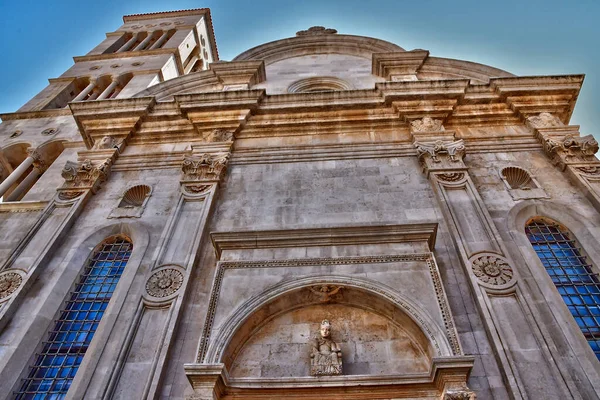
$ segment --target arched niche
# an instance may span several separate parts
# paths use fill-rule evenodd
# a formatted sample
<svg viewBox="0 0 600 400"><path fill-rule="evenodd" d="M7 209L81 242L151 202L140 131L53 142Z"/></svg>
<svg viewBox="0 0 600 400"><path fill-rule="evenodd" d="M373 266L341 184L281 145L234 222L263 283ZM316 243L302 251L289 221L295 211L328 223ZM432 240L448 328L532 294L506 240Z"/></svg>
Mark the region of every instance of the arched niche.
<svg viewBox="0 0 600 400"><path fill-rule="evenodd" d="M423 330L424 319L414 307L409 311L387 297L359 285L344 285L340 291L329 299L315 293L315 288L324 285L339 286L336 282L314 283L308 285L300 283L297 287L275 296L265 295L265 300L243 318L233 317L222 325L217 339L207 353L212 362L223 363L232 378L285 378L309 376L311 344L318 335L320 322L326 318L332 323L332 339L341 345L343 357L344 375L406 375L426 373L431 369L433 357L450 354L444 335L428 326Z"/></svg>

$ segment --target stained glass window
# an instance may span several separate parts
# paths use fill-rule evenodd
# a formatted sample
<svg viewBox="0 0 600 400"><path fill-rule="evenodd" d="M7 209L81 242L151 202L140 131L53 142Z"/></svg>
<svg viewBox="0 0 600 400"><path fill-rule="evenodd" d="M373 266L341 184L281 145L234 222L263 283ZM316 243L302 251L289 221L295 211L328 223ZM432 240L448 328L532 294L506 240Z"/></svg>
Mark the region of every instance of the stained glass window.
<svg viewBox="0 0 600 400"><path fill-rule="evenodd" d="M568 230L560 224L545 218L535 218L526 225L525 231L534 249L574 318L599 360L600 360L600 280L598 274L594 272L591 265Z"/></svg>
<svg viewBox="0 0 600 400"><path fill-rule="evenodd" d="M34 365L30 366L27 376L21 383L19 391L14 393L14 399L61 399L65 397L92 339L132 251L132 242L123 236L114 236L104 241L96 250L87 262L84 271L81 275L75 289L71 292L65 305L43 343L41 351L34 357Z"/></svg>

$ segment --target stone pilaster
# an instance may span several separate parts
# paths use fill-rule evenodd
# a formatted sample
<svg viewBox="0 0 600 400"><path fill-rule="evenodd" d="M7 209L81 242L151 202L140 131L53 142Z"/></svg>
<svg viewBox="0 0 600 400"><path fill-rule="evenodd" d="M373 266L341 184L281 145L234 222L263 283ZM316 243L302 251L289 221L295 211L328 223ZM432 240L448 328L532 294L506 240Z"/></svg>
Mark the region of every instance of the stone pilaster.
<svg viewBox="0 0 600 400"><path fill-rule="evenodd" d="M152 366L142 378L145 383L143 389L143 398L154 398L158 395L159 385L162 380L166 365L186 299L187 286L194 268L201 267L196 264L203 240L206 224L213 208L219 183L224 177L229 157L229 145L219 146L215 152L215 145L206 143L193 151L197 153L186 157L181 166L180 194L175 207L160 237L153 262L146 277L145 291L129 326L129 331L133 332L122 345L118 364L109 378L107 392L110 396L127 391L128 382L122 378L126 371L141 362L147 363ZM203 385L196 393L194 399L212 399L212 386L208 389ZM148 335L160 335L162 339L144 347L144 351L138 348ZM136 354L135 359L129 359L128 354ZM152 321L152 325L148 326L146 321ZM143 325L146 329L137 329ZM208 382L212 379L209 373Z"/></svg>
<svg viewBox="0 0 600 400"><path fill-rule="evenodd" d="M463 141L456 139L453 132L444 130L442 125L423 118L418 124L413 121L412 130L413 143L424 172L428 176L449 228L472 291L499 363L503 366L507 387L515 399L533 398L537 395L531 385L525 384L533 380L543 380L556 395L556 399L569 397L569 392L552 357L547 350L541 333L523 295L517 269L510 257L502 240L470 176L467 166L464 162L466 151ZM472 392L462 389L457 391L453 389L446 392L443 399L472 399ZM533 371L529 366L533 359L541 367ZM527 344L522 343L521 337L528 337Z"/></svg>

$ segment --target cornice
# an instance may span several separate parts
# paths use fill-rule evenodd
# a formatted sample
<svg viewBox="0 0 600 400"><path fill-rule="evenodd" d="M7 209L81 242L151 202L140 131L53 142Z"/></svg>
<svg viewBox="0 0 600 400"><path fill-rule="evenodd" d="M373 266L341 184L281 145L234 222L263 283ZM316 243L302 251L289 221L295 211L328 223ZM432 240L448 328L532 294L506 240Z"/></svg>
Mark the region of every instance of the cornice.
<svg viewBox="0 0 600 400"><path fill-rule="evenodd" d="M434 248L437 231L437 223L425 223L421 224L392 225L378 226L358 226L327 228L258 231L211 232L210 236L218 258L224 250L231 250L320 246L360 245L367 244L417 242L426 242L430 250Z"/></svg>
<svg viewBox="0 0 600 400"><path fill-rule="evenodd" d="M0 202L0 213L11 212L11 213L18 212L30 212L41 211L51 202L47 201L14 201L12 202Z"/></svg>
<svg viewBox="0 0 600 400"><path fill-rule="evenodd" d="M41 110L35 111L31 111L8 113L0 114L0 119L3 121L15 120L28 119L49 118L61 116L67 116L72 114L70 108L64 108L62 109Z"/></svg>
<svg viewBox="0 0 600 400"><path fill-rule="evenodd" d="M77 56L73 57L74 63L81 62L92 61L105 60L118 59L139 57L143 57L159 55L163 54L168 55L174 55L178 53L178 48L161 48L157 49L151 50L146 50L130 51L117 53L95 54L91 55Z"/></svg>
<svg viewBox="0 0 600 400"><path fill-rule="evenodd" d="M191 15L203 15L210 14L210 8L198 8L192 9L170 11L147 13L134 14L122 16L125 23L135 21L155 19L164 18L179 17Z"/></svg>

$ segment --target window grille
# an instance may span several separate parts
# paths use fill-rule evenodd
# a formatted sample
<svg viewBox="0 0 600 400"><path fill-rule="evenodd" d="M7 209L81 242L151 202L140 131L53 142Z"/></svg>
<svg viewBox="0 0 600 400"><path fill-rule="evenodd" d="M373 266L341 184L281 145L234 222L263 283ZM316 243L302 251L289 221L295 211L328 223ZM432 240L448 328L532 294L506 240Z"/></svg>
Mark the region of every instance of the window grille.
<svg viewBox="0 0 600 400"><path fill-rule="evenodd" d="M567 229L553 221L540 218L535 218L527 224L525 230L530 242L574 318L599 360L600 360L600 280L598 274L593 272L592 266L585 255L581 251L571 234Z"/></svg>
<svg viewBox="0 0 600 400"><path fill-rule="evenodd" d="M116 235L103 242L90 258L74 290L70 294L64 308L60 311L60 316L48 334L46 341L42 343L42 350L34 357L34 365L30 367L26 378L22 381L19 391L14 393L14 399L61 399L65 397L92 339L132 251L132 244L129 239Z"/></svg>

